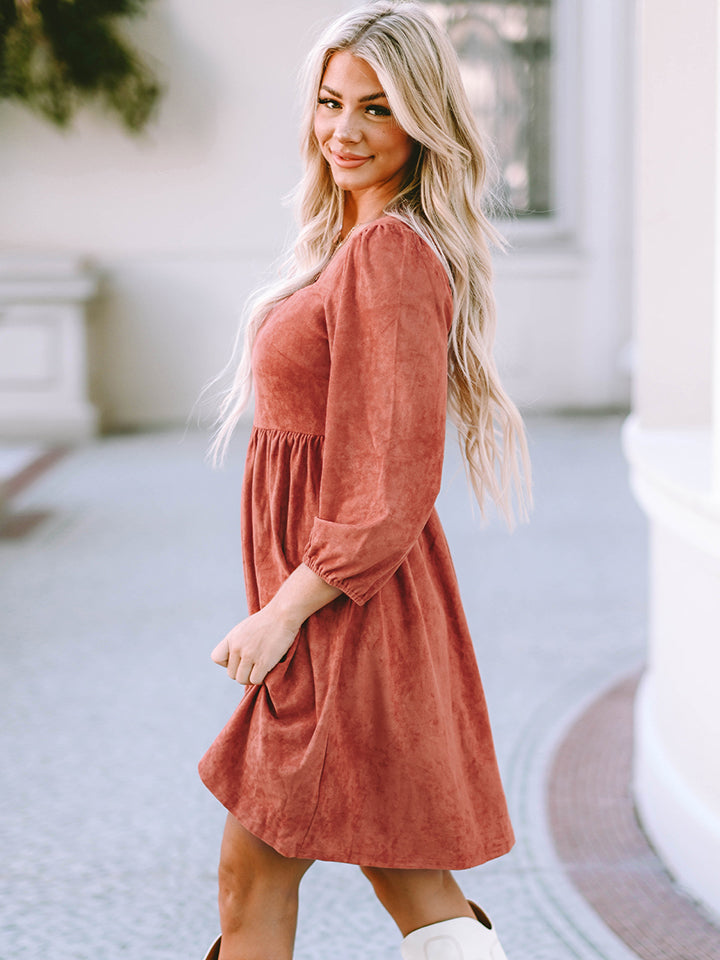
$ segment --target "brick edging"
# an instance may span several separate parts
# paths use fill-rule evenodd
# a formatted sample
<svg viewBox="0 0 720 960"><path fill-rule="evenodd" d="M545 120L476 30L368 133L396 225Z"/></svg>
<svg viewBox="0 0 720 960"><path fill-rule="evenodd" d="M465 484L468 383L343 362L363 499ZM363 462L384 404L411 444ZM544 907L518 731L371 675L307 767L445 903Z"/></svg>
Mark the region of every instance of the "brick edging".
<svg viewBox="0 0 720 960"><path fill-rule="evenodd" d="M557 749L551 766L547 797L549 823L556 850L572 882L605 922L642 960L716 960L720 955L720 929L703 914L698 906L679 890L652 849L637 820L631 792L633 709L639 675L632 675L598 698L576 721Z"/></svg>

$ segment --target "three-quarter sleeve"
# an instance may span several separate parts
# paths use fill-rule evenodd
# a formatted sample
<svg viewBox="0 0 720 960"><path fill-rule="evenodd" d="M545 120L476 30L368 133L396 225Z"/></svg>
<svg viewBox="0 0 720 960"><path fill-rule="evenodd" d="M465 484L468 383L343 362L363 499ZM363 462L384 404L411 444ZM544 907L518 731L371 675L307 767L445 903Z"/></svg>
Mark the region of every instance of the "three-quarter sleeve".
<svg viewBox="0 0 720 960"><path fill-rule="evenodd" d="M303 558L306 565L361 606L391 578L418 539L432 511L441 483L446 413L447 337L452 315L452 297L446 274L432 249L405 224L387 219L365 228L348 242L341 272L326 298L325 308L330 356L330 371L318 511Z"/></svg>

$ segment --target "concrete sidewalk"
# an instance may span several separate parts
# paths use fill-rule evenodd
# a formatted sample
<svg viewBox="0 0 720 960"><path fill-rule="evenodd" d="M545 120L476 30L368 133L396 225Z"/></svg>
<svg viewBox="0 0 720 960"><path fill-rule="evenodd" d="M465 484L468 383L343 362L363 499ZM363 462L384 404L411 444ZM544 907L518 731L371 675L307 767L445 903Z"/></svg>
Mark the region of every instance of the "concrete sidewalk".
<svg viewBox="0 0 720 960"><path fill-rule="evenodd" d="M50 516L21 540L0 540L2 641L0 745L3 757L0 957L4 960L194 960L216 935L215 870L224 812L197 779L196 762L233 709L240 692L208 658L212 646L244 613L239 537L239 499L245 430L223 472L213 472L203 460L205 437L172 433L108 438L70 454L14 501L15 511L50 511ZM466 893L485 907L498 926L509 960L630 960L634 955L607 929L570 885L549 841L545 812L545 779L553 749L578 713L605 688L642 664L645 624L645 524L629 493L619 442L619 417L529 419L538 504L531 524L509 535L495 518L485 527L473 518L455 443L449 444L445 484L439 506L457 568L486 691L518 840L510 856L457 875ZM318 862L303 880L296 960L398 960L399 935L356 867Z"/></svg>

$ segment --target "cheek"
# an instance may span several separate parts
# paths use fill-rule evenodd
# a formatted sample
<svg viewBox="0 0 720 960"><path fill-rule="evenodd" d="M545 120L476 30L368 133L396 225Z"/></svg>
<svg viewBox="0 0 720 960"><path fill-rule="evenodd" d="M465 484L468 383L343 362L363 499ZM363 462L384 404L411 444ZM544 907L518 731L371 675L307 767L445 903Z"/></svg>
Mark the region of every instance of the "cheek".
<svg viewBox="0 0 720 960"><path fill-rule="evenodd" d="M396 160L403 157L409 158L412 152L413 142L414 142L396 122L386 125L382 133L382 137L385 152L392 155Z"/></svg>
<svg viewBox="0 0 720 960"><path fill-rule="evenodd" d="M413 150L413 141L403 132L397 132L393 139L392 153L395 159L404 165L410 160Z"/></svg>
<svg viewBox="0 0 720 960"><path fill-rule="evenodd" d="M322 145L323 141L327 136L327 123L324 124L319 114L316 113L314 120L313 128L315 136L319 143Z"/></svg>

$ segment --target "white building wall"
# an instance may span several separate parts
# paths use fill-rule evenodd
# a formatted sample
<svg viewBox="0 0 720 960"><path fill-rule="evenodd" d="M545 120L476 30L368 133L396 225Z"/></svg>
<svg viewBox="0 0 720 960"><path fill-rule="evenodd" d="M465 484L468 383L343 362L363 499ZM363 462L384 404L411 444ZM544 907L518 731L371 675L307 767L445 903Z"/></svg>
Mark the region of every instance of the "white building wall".
<svg viewBox="0 0 720 960"><path fill-rule="evenodd" d="M185 420L203 384L227 361L242 303L250 289L284 246L292 218L279 201L293 187L300 171L296 144L295 75L304 52L320 25L344 6L336 0L316 0L310 5L285 2L260 4L221 0L205 5L188 0L158 0L150 6L147 19L129 24L127 31L167 87L156 123L138 139L127 136L116 122L94 110L82 110L71 132L61 132L21 107L0 101L0 250L64 252L89 256L101 272L100 294L90 310L92 394L106 425L119 426Z"/></svg>
<svg viewBox="0 0 720 960"><path fill-rule="evenodd" d="M713 407L720 392L720 133L720 21L718 0L640 0L638 158L636 177L637 217L636 311L638 360L633 417L625 430L634 490L649 519L651 536L649 657L636 708L634 782L636 802L643 826L674 876L689 892L720 916L720 710L716 693L720 667L720 417Z"/></svg>
<svg viewBox="0 0 720 960"><path fill-rule="evenodd" d="M186 420L202 386L227 361L242 302L290 237L291 217L280 201L298 180L296 70L320 25L355 4L346 0L252 4L216 0L208 6L185 0L155 0L146 20L128 25L128 32L168 87L156 123L138 140L125 135L115 121L85 108L70 132L62 133L15 104L0 103L0 251L50 252L90 257L101 273L99 293L89 310L91 395L106 426L138 426ZM563 109L559 119L563 200L557 225L549 230L517 224L509 230L516 248L496 266L500 311L499 354L508 387L519 402L539 408L623 405L629 393L628 374L619 364L619 355L629 336L629 225L630 103L626 93L630 74L629 7L624 1L560 0L563 53L558 85Z"/></svg>

